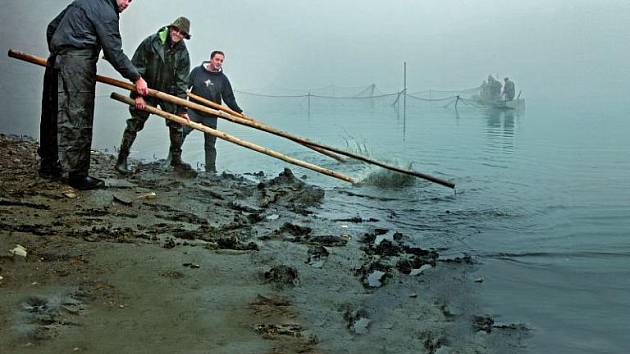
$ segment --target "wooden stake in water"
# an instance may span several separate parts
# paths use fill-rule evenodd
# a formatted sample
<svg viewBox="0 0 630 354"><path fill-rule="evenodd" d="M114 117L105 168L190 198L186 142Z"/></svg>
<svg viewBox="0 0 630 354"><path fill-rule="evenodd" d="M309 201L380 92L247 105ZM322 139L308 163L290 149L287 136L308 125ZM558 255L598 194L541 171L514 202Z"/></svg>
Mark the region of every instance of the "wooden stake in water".
<svg viewBox="0 0 630 354"><path fill-rule="evenodd" d="M404 62L403 71L403 90L404 94L403 99L403 142L406 136L406 113L407 83L407 69L406 62Z"/></svg>

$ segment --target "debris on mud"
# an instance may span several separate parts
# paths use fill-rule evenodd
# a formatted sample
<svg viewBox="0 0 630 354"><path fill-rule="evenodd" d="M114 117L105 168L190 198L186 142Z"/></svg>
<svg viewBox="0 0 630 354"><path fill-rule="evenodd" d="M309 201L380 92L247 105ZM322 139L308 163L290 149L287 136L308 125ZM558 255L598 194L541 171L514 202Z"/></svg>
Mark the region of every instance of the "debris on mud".
<svg viewBox="0 0 630 354"><path fill-rule="evenodd" d="M275 286L280 288L287 287L293 287L299 285L299 281L298 272L296 268L284 265L276 265L269 270L264 273L264 277L268 282L272 282Z"/></svg>
<svg viewBox="0 0 630 354"><path fill-rule="evenodd" d="M279 234L288 234L290 235L299 237L308 235L312 232L312 228L295 224L290 223L286 222L274 233Z"/></svg>
<svg viewBox="0 0 630 354"><path fill-rule="evenodd" d="M448 344L448 339L442 336L437 336L433 333L429 331L420 334L420 336L423 340L424 347L428 354L432 354L437 353L441 348L445 348Z"/></svg>
<svg viewBox="0 0 630 354"><path fill-rule="evenodd" d="M391 270L391 266L384 264L379 261L375 261L373 262L369 262L365 264L360 268L355 271L355 274L359 276L362 284L366 288L377 288L383 286L388 281L386 280L392 277Z"/></svg>
<svg viewBox="0 0 630 354"><path fill-rule="evenodd" d="M330 247L341 247L346 246L348 242L348 238L343 236L325 235L318 236L308 237L303 241L309 244Z"/></svg>
<svg viewBox="0 0 630 354"><path fill-rule="evenodd" d="M251 302L251 305L254 307L266 306L271 307L292 306L291 302L288 298L277 295L268 296L264 296L257 293L256 299Z"/></svg>
<svg viewBox="0 0 630 354"><path fill-rule="evenodd" d="M494 325L494 320L491 316L485 315L487 316L482 316L474 315L472 321L472 325L474 330L477 331L483 331L487 333L491 333L493 325Z"/></svg>
<svg viewBox="0 0 630 354"><path fill-rule="evenodd" d="M312 228L286 222L279 228L270 235L266 235L258 238L262 240L277 239L279 238L285 241L296 242L312 245L316 245L330 247L341 247L346 245L350 237L346 235L339 236L329 235L312 235Z"/></svg>
<svg viewBox="0 0 630 354"><path fill-rule="evenodd" d="M379 220L374 218L364 219L359 216L354 216L356 217L347 218L333 219L333 221L342 222L360 223L369 222L378 222Z"/></svg>
<svg viewBox="0 0 630 354"><path fill-rule="evenodd" d="M344 306L343 317L346 323L346 327L354 334L362 335L367 334L369 330L368 328L371 322L369 318L367 310L361 309L354 310L348 305Z"/></svg>
<svg viewBox="0 0 630 354"><path fill-rule="evenodd" d="M401 274L414 276L421 274L425 271L436 266L439 255L435 250L427 250L403 243L404 235L398 232L382 229L377 229L372 233L365 234L361 240L364 245L361 249L365 252L367 258L362 267L355 272L359 276L364 287L369 288L377 288L382 286L387 283L387 279L394 277L392 270L397 270Z"/></svg>
<svg viewBox="0 0 630 354"><path fill-rule="evenodd" d="M18 200L13 200L2 198L0 198L0 206L19 206L36 209L45 210L49 210L50 206L44 204L38 203L27 202Z"/></svg>
<svg viewBox="0 0 630 354"><path fill-rule="evenodd" d="M255 331L267 339L274 339L279 336L302 337L303 330L301 325L294 323L285 323L283 324L260 324L256 326Z"/></svg>
<svg viewBox="0 0 630 354"><path fill-rule="evenodd" d="M9 251L10 254L15 256L24 257L24 258L27 257L27 249L23 246L18 244L16 247L10 250Z"/></svg>
<svg viewBox="0 0 630 354"><path fill-rule="evenodd" d="M295 177L290 169L285 168L284 171L272 180L259 183L257 187L257 194L258 204L264 208L268 207L273 204L281 205L286 207L290 210L301 215L308 215L313 213L307 209L320 204L324 197L324 190L316 186L308 185Z"/></svg>
<svg viewBox="0 0 630 354"><path fill-rule="evenodd" d="M130 198L120 193L114 193L113 195L112 193L113 201L114 201L126 206L132 206L133 204L133 199Z"/></svg>
<svg viewBox="0 0 630 354"><path fill-rule="evenodd" d="M309 246L308 253L308 258L305 263L310 265L316 268L322 268L324 265L329 254L328 250L324 247L319 245Z"/></svg>
<svg viewBox="0 0 630 354"><path fill-rule="evenodd" d="M176 271L166 271L162 273L161 272L160 276L171 279L181 279L185 277L185 276L182 272Z"/></svg>

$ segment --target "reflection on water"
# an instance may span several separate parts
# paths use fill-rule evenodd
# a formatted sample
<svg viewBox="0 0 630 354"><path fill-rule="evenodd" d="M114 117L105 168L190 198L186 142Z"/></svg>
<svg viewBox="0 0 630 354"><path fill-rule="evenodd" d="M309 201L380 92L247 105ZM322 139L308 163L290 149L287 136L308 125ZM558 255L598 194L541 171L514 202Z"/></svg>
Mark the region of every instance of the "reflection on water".
<svg viewBox="0 0 630 354"><path fill-rule="evenodd" d="M490 108L483 111L487 124L486 135L489 140L492 147L502 150L504 152L509 153L513 152L514 148L515 129L516 119L523 113L512 110Z"/></svg>
<svg viewBox="0 0 630 354"><path fill-rule="evenodd" d="M511 110L509 110L504 112L504 133L507 135L512 135L514 134L515 112Z"/></svg>

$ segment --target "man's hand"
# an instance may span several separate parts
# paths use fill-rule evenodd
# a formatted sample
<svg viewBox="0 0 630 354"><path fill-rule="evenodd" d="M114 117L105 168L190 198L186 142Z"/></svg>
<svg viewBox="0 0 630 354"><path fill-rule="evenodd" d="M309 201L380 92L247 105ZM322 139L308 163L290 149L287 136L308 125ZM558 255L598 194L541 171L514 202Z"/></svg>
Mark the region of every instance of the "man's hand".
<svg viewBox="0 0 630 354"><path fill-rule="evenodd" d="M186 119L188 123L191 123L192 122L188 114L187 113L183 113L181 114L180 115L180 116Z"/></svg>
<svg viewBox="0 0 630 354"><path fill-rule="evenodd" d="M149 91L148 86L145 80L141 77L135 82L136 90L140 95L144 96L148 95Z"/></svg>
<svg viewBox="0 0 630 354"><path fill-rule="evenodd" d="M146 103L144 99L142 96L140 96L135 98L135 108L141 110L145 109Z"/></svg>

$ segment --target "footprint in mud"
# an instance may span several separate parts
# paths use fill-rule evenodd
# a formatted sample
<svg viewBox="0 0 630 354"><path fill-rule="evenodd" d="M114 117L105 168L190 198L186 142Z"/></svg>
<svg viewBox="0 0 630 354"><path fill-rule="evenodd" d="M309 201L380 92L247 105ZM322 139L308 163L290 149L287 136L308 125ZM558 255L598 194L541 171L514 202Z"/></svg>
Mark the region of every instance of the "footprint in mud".
<svg viewBox="0 0 630 354"><path fill-rule="evenodd" d="M85 311L85 304L81 301L71 294L56 294L48 296L32 296L25 299L22 303L15 326L16 331L25 337L37 340L45 340L53 338L60 335L64 327L81 325L74 319Z"/></svg>

